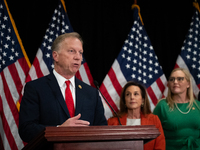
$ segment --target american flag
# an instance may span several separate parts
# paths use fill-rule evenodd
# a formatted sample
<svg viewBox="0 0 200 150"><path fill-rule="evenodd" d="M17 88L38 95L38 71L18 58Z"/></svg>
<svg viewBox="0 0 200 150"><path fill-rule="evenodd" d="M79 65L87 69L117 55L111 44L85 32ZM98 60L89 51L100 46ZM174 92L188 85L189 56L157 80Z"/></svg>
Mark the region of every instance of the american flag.
<svg viewBox="0 0 200 150"><path fill-rule="evenodd" d="M167 85L167 81L165 76L159 63L156 55L150 41L149 37L148 37L140 18L139 7L138 5L133 5L134 13L134 20L133 25L129 34L118 56L115 60L111 68L105 78L101 86L100 85L100 90L109 102L116 112L119 110L119 106L120 94L123 87L127 82L127 81L134 80L142 83L146 86L148 94L150 101L152 111L157 103L158 99L163 98L163 93ZM106 118L112 117L112 111L104 100L103 102L105 110L105 114Z"/></svg>
<svg viewBox="0 0 200 150"><path fill-rule="evenodd" d="M67 33L73 32L70 22L67 15L65 5L63 0L60 0L57 7L55 10L51 20L49 24L49 26L43 39L43 41L37 53L30 70L29 73L28 77L26 78L26 82L39 78L46 75L50 73L50 71L54 68L52 55L51 46L53 42L56 38L57 37L62 34ZM78 72L77 71L76 77L88 84L94 86L93 83L93 79L90 72L89 68L84 58L83 59L82 64Z"/></svg>
<svg viewBox="0 0 200 150"><path fill-rule="evenodd" d="M188 33L184 42L181 50L181 54L178 57L176 63L175 68L180 68L178 67L184 68L189 70L192 76L194 94L197 99L200 87L200 29L199 10L199 6L197 2L193 2L194 6L197 8L192 18L190 26Z"/></svg>
<svg viewBox="0 0 200 150"><path fill-rule="evenodd" d="M18 101L21 97L21 91L25 82L26 75L27 75L31 65L25 51L20 38L13 19L9 11L8 6L5 0L0 0L0 43L1 41L0 48L0 150L16 150L20 149L21 150L24 146L24 144L20 137L18 133L18 121L19 117L18 110L16 105Z"/></svg>

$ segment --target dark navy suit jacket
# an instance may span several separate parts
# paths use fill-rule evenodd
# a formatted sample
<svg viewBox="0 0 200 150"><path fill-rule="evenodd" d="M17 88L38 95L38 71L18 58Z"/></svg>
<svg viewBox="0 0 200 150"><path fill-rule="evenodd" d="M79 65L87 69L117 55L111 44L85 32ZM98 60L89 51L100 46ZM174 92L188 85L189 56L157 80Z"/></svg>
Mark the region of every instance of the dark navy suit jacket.
<svg viewBox="0 0 200 150"><path fill-rule="evenodd" d="M53 73L51 73L48 75L33 81L29 82L25 85L24 94L21 101L19 117L19 134L23 141L28 142L31 140L47 126L55 126L60 125L64 122L69 118L69 113L58 83ZM104 110L98 91L94 88L75 78L76 98L76 104L75 115L81 114L81 120L85 120L90 122L90 125L107 125L106 119L104 115Z"/></svg>

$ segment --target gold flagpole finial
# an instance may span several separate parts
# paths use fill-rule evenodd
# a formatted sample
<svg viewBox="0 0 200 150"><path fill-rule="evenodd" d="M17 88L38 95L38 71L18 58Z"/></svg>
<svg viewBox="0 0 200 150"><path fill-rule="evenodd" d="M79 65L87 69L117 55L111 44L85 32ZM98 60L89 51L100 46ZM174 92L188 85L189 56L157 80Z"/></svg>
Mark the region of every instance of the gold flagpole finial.
<svg viewBox="0 0 200 150"><path fill-rule="evenodd" d="M200 14L200 8L198 3L197 0L194 1L196 2L193 2L193 6L199 11Z"/></svg>
<svg viewBox="0 0 200 150"><path fill-rule="evenodd" d="M138 14L143 25L144 25L140 12L140 8L137 4L133 4L131 8L134 9L136 7L138 10Z"/></svg>

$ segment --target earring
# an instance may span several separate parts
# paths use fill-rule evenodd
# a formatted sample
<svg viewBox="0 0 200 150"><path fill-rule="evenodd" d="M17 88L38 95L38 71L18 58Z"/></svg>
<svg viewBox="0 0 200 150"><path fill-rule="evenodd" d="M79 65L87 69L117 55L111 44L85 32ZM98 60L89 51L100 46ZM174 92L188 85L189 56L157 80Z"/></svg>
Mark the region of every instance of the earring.
<svg viewBox="0 0 200 150"><path fill-rule="evenodd" d="M142 103L141 106L142 108L144 105L144 103Z"/></svg>

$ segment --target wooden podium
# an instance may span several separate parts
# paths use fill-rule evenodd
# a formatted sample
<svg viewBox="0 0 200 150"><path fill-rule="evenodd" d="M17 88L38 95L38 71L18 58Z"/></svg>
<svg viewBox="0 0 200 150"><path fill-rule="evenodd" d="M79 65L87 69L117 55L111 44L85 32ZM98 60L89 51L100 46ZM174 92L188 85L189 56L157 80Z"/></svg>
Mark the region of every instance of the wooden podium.
<svg viewBox="0 0 200 150"><path fill-rule="evenodd" d="M22 150L40 150L38 149L47 150L101 150L99 149L108 150L113 150L113 149L117 150L126 149L143 150L143 145L153 139L160 135L159 131L155 126L151 125L144 125L140 126L99 126L77 127L46 127L46 130L44 131L33 140L26 145Z"/></svg>

